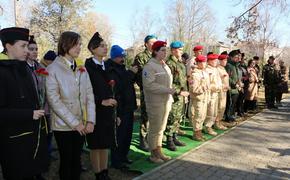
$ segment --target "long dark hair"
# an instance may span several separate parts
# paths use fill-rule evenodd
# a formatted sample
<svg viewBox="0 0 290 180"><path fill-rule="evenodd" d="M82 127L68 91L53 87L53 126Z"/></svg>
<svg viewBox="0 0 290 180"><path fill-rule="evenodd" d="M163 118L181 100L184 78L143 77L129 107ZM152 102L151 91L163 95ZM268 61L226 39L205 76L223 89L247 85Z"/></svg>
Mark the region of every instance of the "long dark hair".
<svg viewBox="0 0 290 180"><path fill-rule="evenodd" d="M157 54L155 53L157 52L163 47L165 46L159 46L161 47L157 47L154 51L153 49L152 56L154 58L155 58Z"/></svg>
<svg viewBox="0 0 290 180"><path fill-rule="evenodd" d="M255 61L252 59L251 58L248 62L248 67L250 67L250 65Z"/></svg>

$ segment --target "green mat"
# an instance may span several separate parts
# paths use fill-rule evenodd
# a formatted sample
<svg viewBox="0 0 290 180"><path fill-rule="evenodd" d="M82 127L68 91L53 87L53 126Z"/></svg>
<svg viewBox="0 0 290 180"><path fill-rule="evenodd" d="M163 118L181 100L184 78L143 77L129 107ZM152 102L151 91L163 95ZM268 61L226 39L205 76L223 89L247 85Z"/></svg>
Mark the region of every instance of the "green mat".
<svg viewBox="0 0 290 180"><path fill-rule="evenodd" d="M139 122L135 122L134 125L134 130L129 155L128 154L129 159L133 160L133 162L130 166L130 169L140 171L144 173L149 171L160 165L161 164L155 164L148 161L148 158L150 154L149 152L145 152L139 149L138 150L139 140ZM165 148L163 148L163 152L167 155L172 156L170 157L175 158L199 146L205 142L200 142L192 140L192 133L193 135L192 129L189 125L185 125L187 126L181 128L181 129L186 131L186 135L180 136L179 135L179 139L187 144L187 146L182 147L178 147L177 151L170 151ZM209 140L213 138L213 136L207 135L204 136ZM221 134L225 132L221 130L219 130L215 131L219 134Z"/></svg>

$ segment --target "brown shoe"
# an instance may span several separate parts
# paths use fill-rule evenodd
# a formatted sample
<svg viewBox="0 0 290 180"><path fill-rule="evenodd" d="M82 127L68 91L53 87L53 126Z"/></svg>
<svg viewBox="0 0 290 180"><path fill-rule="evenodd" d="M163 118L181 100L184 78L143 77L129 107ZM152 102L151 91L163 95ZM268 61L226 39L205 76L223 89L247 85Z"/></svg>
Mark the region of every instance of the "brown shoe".
<svg viewBox="0 0 290 180"><path fill-rule="evenodd" d="M185 135L186 133L186 132L180 129L178 129L177 134L180 135Z"/></svg>
<svg viewBox="0 0 290 180"><path fill-rule="evenodd" d="M214 136L217 136L218 135L217 132L216 132L210 127L206 127L206 130L207 134Z"/></svg>
<svg viewBox="0 0 290 180"><path fill-rule="evenodd" d="M227 130L228 128L222 125L221 122L216 122L214 126L215 129L220 130Z"/></svg>
<svg viewBox="0 0 290 180"><path fill-rule="evenodd" d="M163 147L159 146L157 147L158 157L164 161L168 161L172 159L171 158L170 156L166 156L164 153L163 155L162 148Z"/></svg>
<svg viewBox="0 0 290 180"><path fill-rule="evenodd" d="M227 128L231 128L237 125L237 122L225 122L224 120L223 125L227 127Z"/></svg>
<svg viewBox="0 0 290 180"><path fill-rule="evenodd" d="M155 149L151 151L151 156L150 154L149 160L154 163L159 164L164 163L164 162L159 156L158 149Z"/></svg>
<svg viewBox="0 0 290 180"><path fill-rule="evenodd" d="M201 141L202 142L206 140L206 139L203 137L202 132L201 130L197 130L197 132L196 130L193 136L193 139L197 141Z"/></svg>

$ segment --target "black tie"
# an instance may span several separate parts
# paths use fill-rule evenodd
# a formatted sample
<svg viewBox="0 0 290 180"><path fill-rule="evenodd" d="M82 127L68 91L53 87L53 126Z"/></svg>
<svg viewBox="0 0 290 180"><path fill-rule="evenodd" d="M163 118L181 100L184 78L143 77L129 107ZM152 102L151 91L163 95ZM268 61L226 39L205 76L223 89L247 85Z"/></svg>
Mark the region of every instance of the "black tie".
<svg viewBox="0 0 290 180"><path fill-rule="evenodd" d="M74 62L71 66L70 66L73 71L77 70L76 69L76 66Z"/></svg>
<svg viewBox="0 0 290 180"><path fill-rule="evenodd" d="M98 65L103 71L103 65L98 64Z"/></svg>

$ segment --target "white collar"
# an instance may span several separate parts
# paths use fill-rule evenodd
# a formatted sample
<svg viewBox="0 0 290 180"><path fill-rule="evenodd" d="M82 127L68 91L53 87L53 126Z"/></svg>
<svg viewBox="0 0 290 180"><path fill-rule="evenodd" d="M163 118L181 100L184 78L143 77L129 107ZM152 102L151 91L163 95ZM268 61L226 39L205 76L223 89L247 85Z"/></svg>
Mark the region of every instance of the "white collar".
<svg viewBox="0 0 290 180"><path fill-rule="evenodd" d="M97 59L93 57L94 58L92 58L95 64L100 65L101 65L103 70L105 70L105 68L104 61L101 61L101 62L97 60Z"/></svg>
<svg viewBox="0 0 290 180"><path fill-rule="evenodd" d="M60 56L65 60L65 64L70 68L73 66L75 66L75 61L73 60L72 62L65 57L64 56Z"/></svg>
<svg viewBox="0 0 290 180"><path fill-rule="evenodd" d="M35 62L33 60L31 65L28 60L27 62L26 60L27 64L31 67L34 67L35 66Z"/></svg>
<svg viewBox="0 0 290 180"><path fill-rule="evenodd" d="M65 58L64 59L67 63L69 66L70 67L72 65L74 65L74 61L72 61L72 62Z"/></svg>

